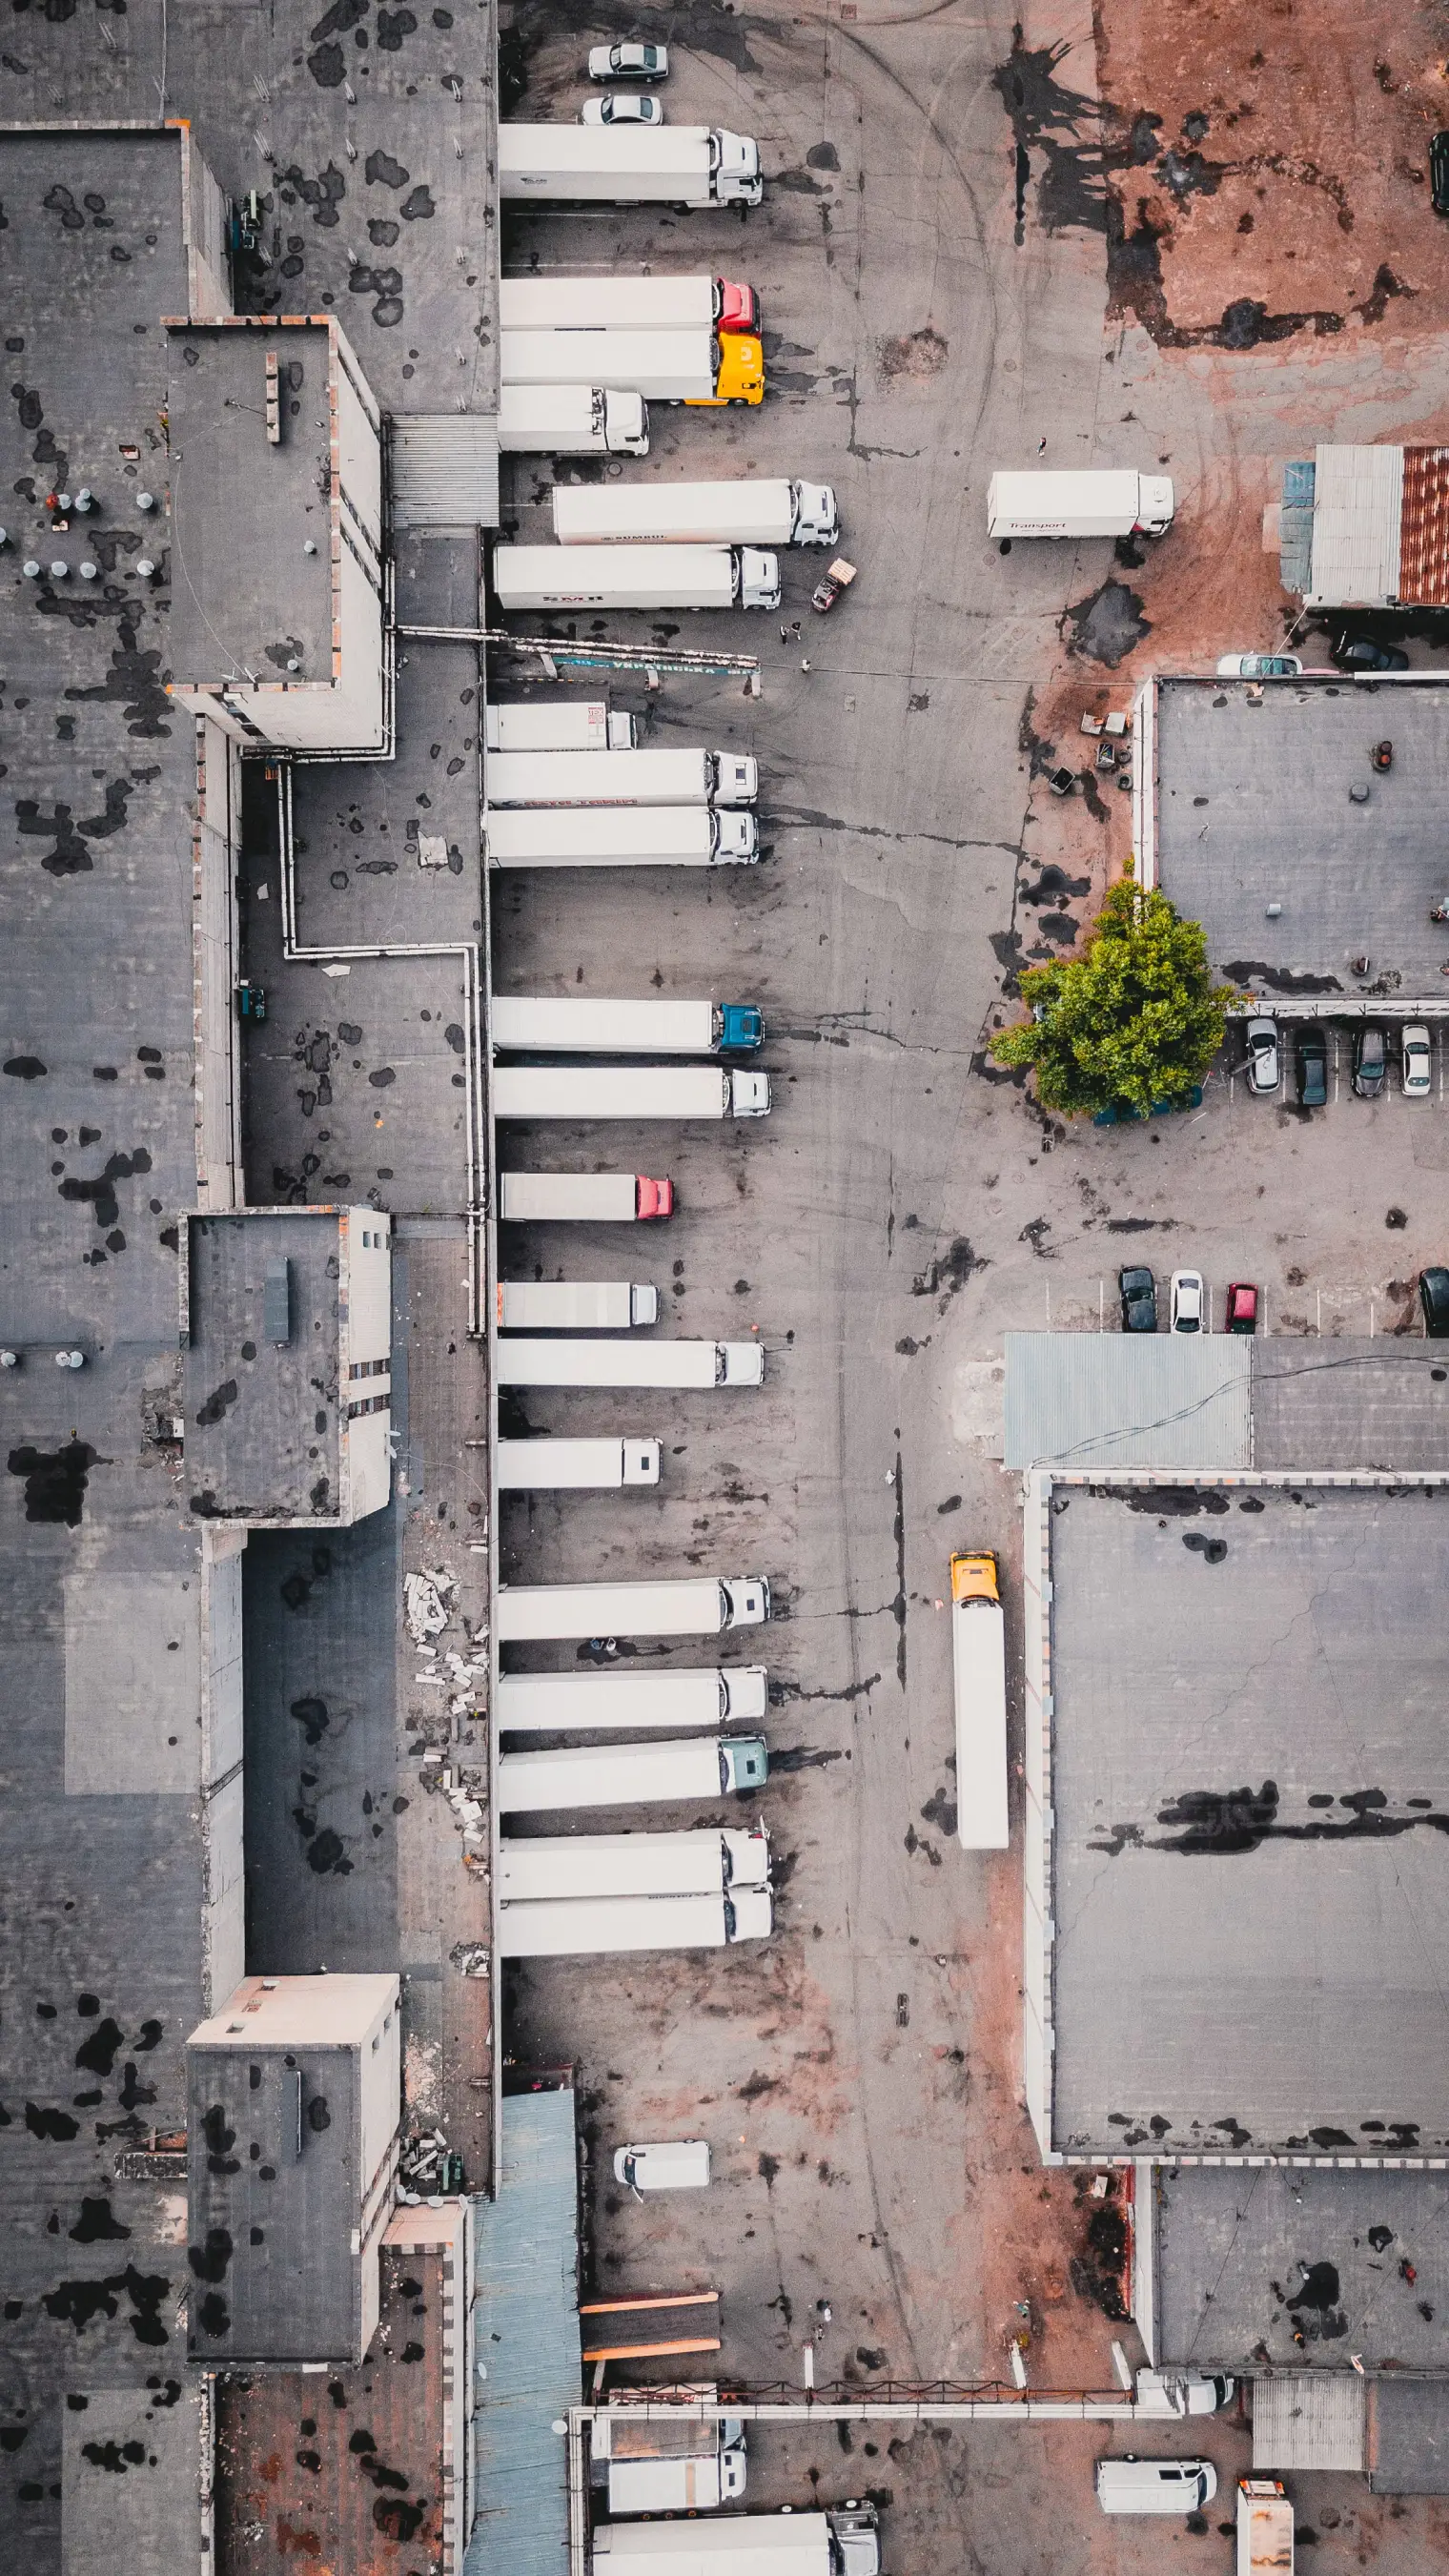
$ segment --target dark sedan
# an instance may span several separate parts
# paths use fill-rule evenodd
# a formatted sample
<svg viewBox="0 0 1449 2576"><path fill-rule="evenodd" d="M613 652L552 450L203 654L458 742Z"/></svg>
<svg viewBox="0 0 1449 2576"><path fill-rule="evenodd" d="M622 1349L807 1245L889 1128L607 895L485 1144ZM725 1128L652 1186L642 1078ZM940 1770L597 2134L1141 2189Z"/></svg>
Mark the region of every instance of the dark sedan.
<svg viewBox="0 0 1449 2576"><path fill-rule="evenodd" d="M1327 1050L1325 1037L1320 1031L1309 1029L1299 1037L1297 1050L1298 1090L1299 1105L1308 1108L1325 1106L1327 1099Z"/></svg>
<svg viewBox="0 0 1449 2576"><path fill-rule="evenodd" d="M1398 672L1410 669L1410 658L1402 648L1381 643L1367 636L1343 637L1334 652L1334 659L1340 668L1373 672Z"/></svg>
<svg viewBox="0 0 1449 2576"><path fill-rule="evenodd" d="M1119 1292L1121 1304L1122 1329L1126 1332L1157 1332L1157 1306L1154 1273L1147 1267L1125 1267L1119 1271Z"/></svg>
<svg viewBox="0 0 1449 2576"><path fill-rule="evenodd" d="M1385 1088L1388 1068L1388 1050L1384 1030L1366 1025L1359 1031L1355 1046L1353 1080L1353 1090L1359 1097L1370 1099L1379 1097Z"/></svg>
<svg viewBox="0 0 1449 2576"><path fill-rule="evenodd" d="M1449 1270L1442 1267L1430 1267L1421 1272L1419 1287L1426 1334L1430 1338L1449 1338Z"/></svg>

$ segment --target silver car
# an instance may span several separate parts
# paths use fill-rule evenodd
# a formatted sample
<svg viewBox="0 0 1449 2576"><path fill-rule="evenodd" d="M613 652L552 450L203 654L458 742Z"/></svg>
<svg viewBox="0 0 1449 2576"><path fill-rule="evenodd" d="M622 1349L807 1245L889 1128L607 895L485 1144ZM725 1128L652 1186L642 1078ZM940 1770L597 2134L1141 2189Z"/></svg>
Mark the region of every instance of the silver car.
<svg viewBox="0 0 1449 2576"><path fill-rule="evenodd" d="M1267 1017L1255 1017L1246 1024L1247 1076L1249 1090L1258 1095L1269 1095L1278 1089L1281 1077L1279 1038L1275 1021Z"/></svg>
<svg viewBox="0 0 1449 2576"><path fill-rule="evenodd" d="M579 109L579 122L588 125L615 126L629 124L660 127L665 121L665 111L662 102L652 95L627 92L612 92L600 97L587 99Z"/></svg>
<svg viewBox="0 0 1449 2576"><path fill-rule="evenodd" d="M1426 1024L1410 1024L1403 1029L1401 1041L1401 1078L1403 1095L1408 1098L1424 1098L1429 1096L1432 1086L1432 1054L1429 1030Z"/></svg>
<svg viewBox="0 0 1449 2576"><path fill-rule="evenodd" d="M619 41L612 44L591 48L587 61L588 78L598 82L621 80L663 80L669 75L668 47L640 41Z"/></svg>

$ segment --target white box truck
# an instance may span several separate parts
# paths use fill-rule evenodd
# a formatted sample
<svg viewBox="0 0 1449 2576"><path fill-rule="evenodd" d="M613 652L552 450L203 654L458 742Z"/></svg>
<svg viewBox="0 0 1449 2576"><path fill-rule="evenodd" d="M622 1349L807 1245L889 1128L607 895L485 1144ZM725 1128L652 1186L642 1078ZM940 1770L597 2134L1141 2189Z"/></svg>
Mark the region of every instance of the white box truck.
<svg viewBox="0 0 1449 2576"><path fill-rule="evenodd" d="M721 1947L742 1940L768 1938L773 1928L772 1897L767 1886L701 1895L667 1897L615 1896L585 1900L565 1898L499 1906L499 1957L596 1956L620 1953Z"/></svg>
<svg viewBox="0 0 1449 2576"><path fill-rule="evenodd" d="M496 1382L500 1387L695 1388L762 1384L764 1375L764 1346L759 1342L716 1342L703 1340L621 1341L614 1339L546 1340L517 1337L498 1341L496 1348Z"/></svg>
<svg viewBox="0 0 1449 2576"><path fill-rule="evenodd" d="M499 1438L496 1453L498 1487L502 1491L610 1490L658 1485L660 1476L661 1444L657 1439L638 1437L563 1438L546 1436L519 1440Z"/></svg>
<svg viewBox="0 0 1449 2576"><path fill-rule="evenodd" d="M1023 538L1116 537L1132 534L1161 535L1170 527L1175 509L1172 479L1128 470L1083 468L1059 471L1002 471L990 477L987 506L988 537L997 540Z"/></svg>
<svg viewBox="0 0 1449 2576"><path fill-rule="evenodd" d="M658 1322L658 1290L653 1284L622 1281L538 1281L499 1281L496 1296L497 1323L501 1329L520 1331L624 1331Z"/></svg>
<svg viewBox="0 0 1449 2576"><path fill-rule="evenodd" d="M552 1836L502 1841L499 1852L497 1890L501 1902L526 1902L614 1895L664 1896L706 1894L721 1889L769 1884L769 1840L764 1826L734 1829L708 1826L680 1831Z"/></svg>
<svg viewBox="0 0 1449 2576"><path fill-rule="evenodd" d="M628 1000L610 998L495 996L489 1028L496 1049L576 1053L704 1056L753 1051L763 1043L763 1018L758 1006L687 998Z"/></svg>
<svg viewBox="0 0 1449 2576"><path fill-rule="evenodd" d="M769 1074L690 1065L495 1066L490 1083L494 1118L526 1120L710 1120L757 1118L770 1114L771 1098Z"/></svg>
<svg viewBox="0 0 1449 2576"><path fill-rule="evenodd" d="M487 810L483 817L489 864L494 868L654 866L707 867L757 863L759 856L758 823L752 812L702 805L670 808L590 806Z"/></svg>
<svg viewBox="0 0 1449 2576"><path fill-rule="evenodd" d="M604 700L575 700L547 695L536 700L491 704L485 709L484 748L491 753L628 750L636 745L635 720L629 712L613 712Z"/></svg>
<svg viewBox="0 0 1449 2576"><path fill-rule="evenodd" d="M678 807L692 805L753 806L758 796L758 765L753 756L692 748L633 748L616 750L502 751L489 755L485 774L489 807Z"/></svg>
<svg viewBox="0 0 1449 2576"><path fill-rule="evenodd" d="M778 558L773 552L713 545L628 545L587 547L496 545L493 554L493 584L501 611L653 610L658 609L778 609L781 594Z"/></svg>
<svg viewBox="0 0 1449 2576"><path fill-rule="evenodd" d="M763 1576L725 1578L689 1577L650 1581L500 1586L498 1597L498 1636L501 1643L637 1635L654 1636L706 1635L762 1624L770 1615L770 1586Z"/></svg>
<svg viewBox="0 0 1449 2576"><path fill-rule="evenodd" d="M1280 2480L1256 2478L1238 2481L1236 2516L1236 2576L1294 2576L1295 2512Z"/></svg>
<svg viewBox="0 0 1449 2576"><path fill-rule="evenodd" d="M758 205L763 188L758 143L725 130L694 126L608 127L567 123L535 124L501 123L498 130L498 177L503 201L640 203L657 202L690 209L718 204Z"/></svg>
<svg viewBox="0 0 1449 2576"><path fill-rule="evenodd" d="M498 1173L499 1219L522 1223L655 1221L666 1219L673 1213L674 1197L672 1179L613 1171L579 1172L510 1171Z"/></svg>
<svg viewBox="0 0 1449 2576"><path fill-rule="evenodd" d="M497 1685L497 1711L500 1730L520 1733L660 1729L763 1721L768 1711L768 1677L764 1667L681 1668L640 1672L631 1667L549 1673L503 1674Z"/></svg>
<svg viewBox="0 0 1449 2576"><path fill-rule="evenodd" d="M505 385L499 390L498 441L502 453L569 455L608 453L648 454L650 445L648 407L637 391L585 383L561 385Z"/></svg>
<svg viewBox="0 0 1449 2576"><path fill-rule="evenodd" d="M835 492L830 485L776 478L698 482L602 485L554 485L554 538L563 545L638 542L750 544L774 547L793 545L837 545L840 532Z"/></svg>
<svg viewBox="0 0 1449 2576"><path fill-rule="evenodd" d="M702 2418L681 2413L677 2421L616 2399L596 2413L590 2427L590 2454L596 2471L603 2470L609 2513L690 2512L713 2509L742 2497L746 2488L746 2448L743 2421L729 2417ZM700 2386L699 2395L713 2402L717 2394L714 2386Z"/></svg>
<svg viewBox="0 0 1449 2576"><path fill-rule="evenodd" d="M596 2527L591 2540L594 2569L615 2576L721 2576L879 2576L880 2562L877 2516L873 2505L859 2504L833 2510L732 2515L708 2522L612 2522Z"/></svg>
<svg viewBox="0 0 1449 2576"><path fill-rule="evenodd" d="M958 1833L963 1848L974 1850L1006 1849L1009 1843L1004 1625L995 1555L959 1553L951 1557L951 1585Z"/></svg>
<svg viewBox="0 0 1449 2576"><path fill-rule="evenodd" d="M498 317L500 330L720 330L759 333L759 302L752 286L711 274L626 276L613 274L515 277L500 280Z"/></svg>
<svg viewBox="0 0 1449 2576"><path fill-rule="evenodd" d="M498 1758L495 1800L501 1814L714 1798L724 1794L750 1792L764 1785L769 1767L765 1738L745 1735L728 1741L716 1736L503 1754Z"/></svg>
<svg viewBox="0 0 1449 2576"><path fill-rule="evenodd" d="M714 407L740 402L757 406L764 397L763 346L753 335L718 334L711 328L688 330L620 330L598 328L502 330L500 337L500 372L503 387L572 385L582 380L635 392L646 401Z"/></svg>

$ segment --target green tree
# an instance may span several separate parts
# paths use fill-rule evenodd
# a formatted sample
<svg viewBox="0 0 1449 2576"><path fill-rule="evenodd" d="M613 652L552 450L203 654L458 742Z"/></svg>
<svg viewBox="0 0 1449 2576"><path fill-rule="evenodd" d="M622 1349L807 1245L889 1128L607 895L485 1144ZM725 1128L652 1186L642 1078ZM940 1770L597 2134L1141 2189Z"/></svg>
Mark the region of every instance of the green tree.
<svg viewBox="0 0 1449 2576"><path fill-rule="evenodd" d="M1019 987L1030 1017L992 1039L990 1052L1000 1064L1032 1069L1041 1106L1068 1115L1092 1114L1110 1106L1129 1106L1146 1115L1155 1103L1178 1097L1201 1080L1224 1039L1228 1007L1237 997L1232 987L1213 983L1202 926L1182 918L1164 893L1144 890L1129 877L1112 887L1081 954L1024 970Z"/></svg>

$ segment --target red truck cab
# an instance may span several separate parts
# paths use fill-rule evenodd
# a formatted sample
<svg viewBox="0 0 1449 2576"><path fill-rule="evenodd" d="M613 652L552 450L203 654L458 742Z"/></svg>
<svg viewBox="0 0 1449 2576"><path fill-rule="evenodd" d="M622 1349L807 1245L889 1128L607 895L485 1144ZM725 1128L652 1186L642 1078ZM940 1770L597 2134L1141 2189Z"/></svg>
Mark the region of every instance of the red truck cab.
<svg viewBox="0 0 1449 2576"><path fill-rule="evenodd" d="M753 286L719 278L715 284L716 326L721 333L744 333L757 334L759 329L759 303Z"/></svg>
<svg viewBox="0 0 1449 2576"><path fill-rule="evenodd" d="M673 1213L674 1197L673 1181L669 1178L655 1179L641 1175L636 1175L636 1201L637 1219L643 1220L669 1217Z"/></svg>

